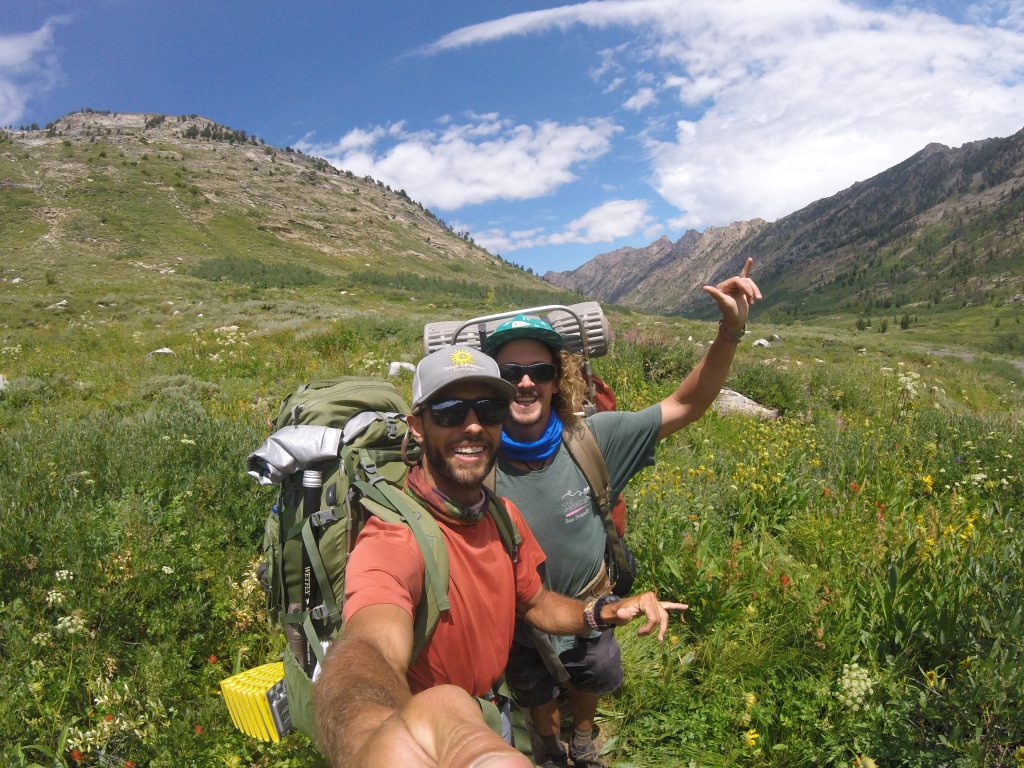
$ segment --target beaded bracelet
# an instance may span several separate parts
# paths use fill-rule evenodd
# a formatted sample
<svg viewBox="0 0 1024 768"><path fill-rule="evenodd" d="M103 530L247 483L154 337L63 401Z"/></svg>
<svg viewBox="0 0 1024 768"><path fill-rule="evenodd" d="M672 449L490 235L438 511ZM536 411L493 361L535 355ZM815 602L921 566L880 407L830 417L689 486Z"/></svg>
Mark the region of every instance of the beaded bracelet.
<svg viewBox="0 0 1024 768"><path fill-rule="evenodd" d="M730 331L725 325L724 319L719 321L719 336L737 345L742 339L747 331L745 325L737 332Z"/></svg>

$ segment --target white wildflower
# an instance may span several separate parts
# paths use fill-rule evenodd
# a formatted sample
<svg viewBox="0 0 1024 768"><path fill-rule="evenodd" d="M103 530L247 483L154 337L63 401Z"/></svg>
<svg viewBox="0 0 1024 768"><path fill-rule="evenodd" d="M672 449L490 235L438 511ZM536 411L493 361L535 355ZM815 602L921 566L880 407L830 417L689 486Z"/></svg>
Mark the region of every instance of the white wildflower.
<svg viewBox="0 0 1024 768"><path fill-rule="evenodd" d="M868 671L856 663L843 665L843 671L838 683L838 688L836 695L840 702L855 712L866 708L865 700L870 693L874 684Z"/></svg>
<svg viewBox="0 0 1024 768"><path fill-rule="evenodd" d="M69 615L59 619L56 626L57 631L69 635L85 634L86 630L86 622L81 616L75 615Z"/></svg>

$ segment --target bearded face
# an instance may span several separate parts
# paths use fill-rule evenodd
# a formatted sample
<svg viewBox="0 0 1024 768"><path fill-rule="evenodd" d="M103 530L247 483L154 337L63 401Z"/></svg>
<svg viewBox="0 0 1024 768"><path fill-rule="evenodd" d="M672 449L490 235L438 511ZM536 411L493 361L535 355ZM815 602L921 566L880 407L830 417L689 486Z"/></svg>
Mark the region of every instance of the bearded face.
<svg viewBox="0 0 1024 768"><path fill-rule="evenodd" d="M501 424L488 425L482 424L474 410L469 409L461 423L448 427L438 425L427 408L417 414L410 415L408 421L413 436L423 450L423 466L437 488L450 498L463 503L474 503L478 500L483 481L494 465L501 437ZM436 400L494 398L496 393L488 386L478 383L467 383L447 388Z"/></svg>
<svg viewBox="0 0 1024 768"><path fill-rule="evenodd" d="M443 433L463 431L433 427L429 427L424 431L422 447L427 465L439 488L444 490L443 485L450 484L465 491L478 491L494 464L497 453L497 442L484 432L473 435L462 434L448 435Z"/></svg>

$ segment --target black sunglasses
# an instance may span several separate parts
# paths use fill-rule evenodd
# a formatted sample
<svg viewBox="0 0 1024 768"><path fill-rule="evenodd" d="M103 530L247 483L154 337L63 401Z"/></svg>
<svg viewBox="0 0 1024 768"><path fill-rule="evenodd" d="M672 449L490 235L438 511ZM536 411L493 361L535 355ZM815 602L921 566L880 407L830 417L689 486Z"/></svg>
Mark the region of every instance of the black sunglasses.
<svg viewBox="0 0 1024 768"><path fill-rule="evenodd" d="M525 375L529 375L532 381L539 383L553 382L557 375L557 367L552 363L535 363L530 365L504 364L499 366L501 378L514 384L518 384Z"/></svg>
<svg viewBox="0 0 1024 768"><path fill-rule="evenodd" d="M508 415L510 404L508 400L493 398L482 398L478 399L453 399L429 403L426 407L429 411L434 422L439 426L449 428L459 426L464 423L470 409L472 409L480 423L485 426L495 426L503 423Z"/></svg>

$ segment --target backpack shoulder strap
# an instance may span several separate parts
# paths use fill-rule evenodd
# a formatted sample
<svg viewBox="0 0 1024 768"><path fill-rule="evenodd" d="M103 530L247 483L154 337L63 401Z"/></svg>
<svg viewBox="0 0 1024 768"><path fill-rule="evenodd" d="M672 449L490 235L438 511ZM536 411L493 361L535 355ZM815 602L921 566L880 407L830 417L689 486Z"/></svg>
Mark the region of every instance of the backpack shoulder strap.
<svg viewBox="0 0 1024 768"><path fill-rule="evenodd" d="M603 517L608 517L611 509L611 481L605 460L595 437L589 426L585 422L570 430L563 430L562 440L574 462L578 465L590 487L592 496L597 503Z"/></svg>
<svg viewBox="0 0 1024 768"><path fill-rule="evenodd" d="M501 540L513 563L518 562L518 549L522 541L522 536L511 518L503 498L496 495L491 487L485 484L484 489L487 496L487 510L497 528ZM491 475L493 479L493 468Z"/></svg>
<svg viewBox="0 0 1024 768"><path fill-rule="evenodd" d="M619 573L627 573L631 570L612 517L611 480L605 460L595 437L589 426L585 422L575 429L563 431L562 440L573 460L579 467L590 487L592 496L597 505L605 526L610 553Z"/></svg>
<svg viewBox="0 0 1024 768"><path fill-rule="evenodd" d="M411 497L396 487L385 482L373 483L374 495L364 493L360 501L363 507L370 513L386 522L406 525L410 529L423 557L425 581L423 594L419 608L415 611L413 659L417 657L432 635L443 612L450 610L450 603L448 599L449 567L447 548L441 529L431 515Z"/></svg>

